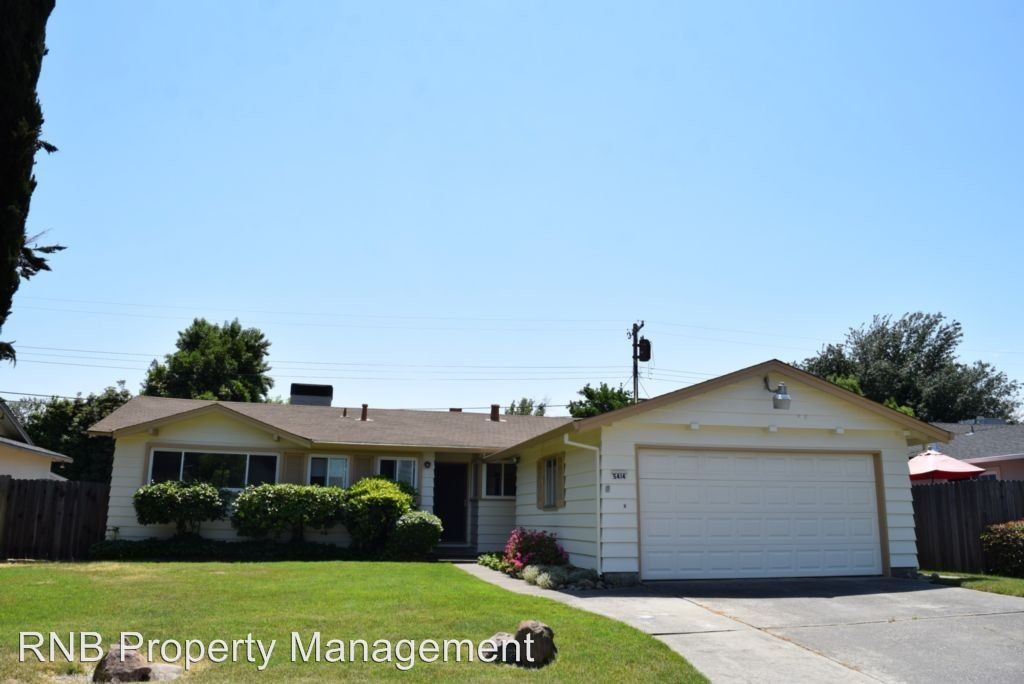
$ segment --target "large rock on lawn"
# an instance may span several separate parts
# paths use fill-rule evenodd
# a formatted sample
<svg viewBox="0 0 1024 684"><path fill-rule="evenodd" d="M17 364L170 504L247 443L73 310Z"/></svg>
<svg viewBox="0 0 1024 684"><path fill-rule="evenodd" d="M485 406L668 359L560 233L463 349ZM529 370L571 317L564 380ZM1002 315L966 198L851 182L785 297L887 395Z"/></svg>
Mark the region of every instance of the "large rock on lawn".
<svg viewBox="0 0 1024 684"><path fill-rule="evenodd" d="M554 634L550 626L535 620L526 620L519 623L514 638L520 645L520 659L518 663L521 667L539 668L551 662L557 654L557 648L554 641ZM526 643L528 635L531 641L529 655L531 659L527 659L527 650Z"/></svg>

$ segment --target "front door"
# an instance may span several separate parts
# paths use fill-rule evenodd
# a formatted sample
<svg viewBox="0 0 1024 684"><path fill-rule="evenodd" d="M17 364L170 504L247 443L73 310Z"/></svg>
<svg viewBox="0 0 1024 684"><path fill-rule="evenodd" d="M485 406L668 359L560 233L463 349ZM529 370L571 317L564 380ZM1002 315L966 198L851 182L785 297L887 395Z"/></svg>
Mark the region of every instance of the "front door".
<svg viewBox="0 0 1024 684"><path fill-rule="evenodd" d="M434 495L434 513L441 519L443 527L441 542L467 542L467 504L468 466L464 463L443 463L435 462Z"/></svg>

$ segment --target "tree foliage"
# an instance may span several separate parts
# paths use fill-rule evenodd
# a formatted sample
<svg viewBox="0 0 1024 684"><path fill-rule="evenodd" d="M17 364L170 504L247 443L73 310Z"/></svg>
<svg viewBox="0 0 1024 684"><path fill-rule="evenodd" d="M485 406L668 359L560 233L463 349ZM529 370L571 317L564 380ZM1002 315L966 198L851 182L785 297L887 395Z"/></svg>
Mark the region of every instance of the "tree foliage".
<svg viewBox="0 0 1024 684"><path fill-rule="evenodd" d="M595 416L627 406L632 404L632 393L625 389L621 384L616 389L603 382L595 388L588 383L577 393L584 399L570 401L567 408L571 416L575 418L583 418Z"/></svg>
<svg viewBox="0 0 1024 684"><path fill-rule="evenodd" d="M0 0L0 82L3 94L0 98L0 254L0 331L10 315L14 296L22 281L50 268L46 256L62 249L60 245L41 246L26 233L26 223L36 182L33 172L36 152L41 149L50 152L56 151L55 147L40 139L43 117L36 89L45 52L45 33L46 23L55 5L54 0ZM0 360L15 360L15 352L12 342L0 342Z"/></svg>
<svg viewBox="0 0 1024 684"><path fill-rule="evenodd" d="M1017 395L1020 385L987 363L979 361L969 364L958 361L957 351L963 336L961 324L942 315L918 312L905 314L898 319L888 316L875 316L870 324L849 330L844 342L826 345L817 355L806 359L798 365L807 371L896 409L928 421L951 422L983 416L1011 419L1020 405Z"/></svg>
<svg viewBox="0 0 1024 684"><path fill-rule="evenodd" d="M531 398L524 397L518 401L513 400L505 411L505 415L524 415L545 416L547 405L546 401L537 401Z"/></svg>
<svg viewBox="0 0 1024 684"><path fill-rule="evenodd" d="M271 370L266 360L270 343L258 328L243 328L237 319L222 325L213 324L202 318L196 318L189 327L179 333L175 352L165 356L165 363L152 362L143 385L142 393L149 396L252 402L265 402L274 381L266 374Z"/></svg>
<svg viewBox="0 0 1024 684"><path fill-rule="evenodd" d="M106 437L89 437L85 430L130 400L131 394L120 381L117 387L108 387L100 393L72 399L54 397L47 401L39 401L24 405L30 407L23 422L26 431L37 445L71 457L74 462L55 464L55 472L69 479L110 483L114 447L113 439Z"/></svg>

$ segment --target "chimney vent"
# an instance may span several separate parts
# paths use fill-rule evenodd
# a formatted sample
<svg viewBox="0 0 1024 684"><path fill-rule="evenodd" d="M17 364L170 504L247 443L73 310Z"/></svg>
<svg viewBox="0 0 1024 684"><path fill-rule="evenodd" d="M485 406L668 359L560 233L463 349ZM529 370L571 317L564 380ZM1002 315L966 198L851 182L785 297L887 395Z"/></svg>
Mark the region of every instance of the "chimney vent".
<svg viewBox="0 0 1024 684"><path fill-rule="evenodd" d="M460 413L462 412L462 408L458 408L452 407L454 408L449 408L449 412L454 413Z"/></svg>
<svg viewBox="0 0 1024 684"><path fill-rule="evenodd" d="M500 418L499 417L499 412L500 406L497 404L492 404L490 408L490 420L494 422L499 422Z"/></svg>
<svg viewBox="0 0 1024 684"><path fill-rule="evenodd" d="M367 403L362 404L360 420L365 422L367 419L368 407Z"/></svg>
<svg viewBox="0 0 1024 684"><path fill-rule="evenodd" d="M315 384L292 383L290 387L290 394L289 403L295 405L324 406L331 406L333 395L333 385Z"/></svg>

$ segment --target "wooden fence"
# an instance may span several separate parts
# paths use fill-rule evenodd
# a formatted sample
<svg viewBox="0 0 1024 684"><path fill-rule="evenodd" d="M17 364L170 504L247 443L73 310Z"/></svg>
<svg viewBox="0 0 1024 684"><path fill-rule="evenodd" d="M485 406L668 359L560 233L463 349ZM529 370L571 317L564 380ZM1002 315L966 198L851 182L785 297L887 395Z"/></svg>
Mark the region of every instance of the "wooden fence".
<svg viewBox="0 0 1024 684"><path fill-rule="evenodd" d="M912 487L919 565L923 569L969 572L981 572L986 569L979 536L988 525L1024 518L1024 481L967 480L942 484L921 485Z"/></svg>
<svg viewBox="0 0 1024 684"><path fill-rule="evenodd" d="M0 560L8 558L22 558L60 560L85 560L90 545L104 538L110 485L89 482L13 479L9 476L0 476Z"/></svg>

